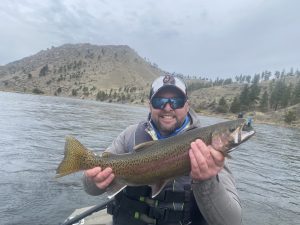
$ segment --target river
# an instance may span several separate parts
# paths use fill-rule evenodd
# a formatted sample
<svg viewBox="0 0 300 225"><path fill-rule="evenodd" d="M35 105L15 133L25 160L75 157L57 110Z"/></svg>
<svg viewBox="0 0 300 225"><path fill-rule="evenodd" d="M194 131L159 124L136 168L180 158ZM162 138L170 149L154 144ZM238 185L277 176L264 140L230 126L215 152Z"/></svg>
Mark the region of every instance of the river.
<svg viewBox="0 0 300 225"><path fill-rule="evenodd" d="M0 224L45 225L59 225L74 209L101 203L104 197L95 197L87 195L83 190L81 182L82 172L55 180L55 169L63 157L64 141L65 135L73 135L77 138L87 147L97 152L104 150L119 133L127 126L145 118L148 111L146 107L105 103L67 98L0 92L0 188ZM300 130L267 125L253 124L258 134L250 140L231 153L230 165L235 176L243 207L243 220L245 225L283 225L292 225L299 224L300 218ZM200 116L203 126L212 124L222 121L222 119Z"/></svg>

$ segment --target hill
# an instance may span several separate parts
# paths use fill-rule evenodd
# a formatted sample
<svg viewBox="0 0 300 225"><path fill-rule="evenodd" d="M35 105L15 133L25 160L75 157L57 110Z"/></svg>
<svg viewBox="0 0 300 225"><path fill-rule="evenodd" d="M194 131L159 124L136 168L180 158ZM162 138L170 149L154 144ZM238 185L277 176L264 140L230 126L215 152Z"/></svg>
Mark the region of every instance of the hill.
<svg viewBox="0 0 300 225"><path fill-rule="evenodd" d="M251 89L251 85L256 86L252 83L232 83L225 85L218 85L214 86L210 82L210 86L194 90L190 95L191 102L194 109L199 113L210 116L224 117L230 119L236 119L238 112L243 112L245 118L252 117L256 123L261 123L274 124L283 126L300 127L300 75L286 75L279 78L274 78L270 80L263 80L258 83L258 88ZM245 105L239 105L240 109L234 113L230 112L232 104L235 98L242 102L241 95L247 93L247 98L252 96L251 90L256 90L257 96L254 101L245 107ZM224 107L220 107L220 103L223 97L227 105L227 111L223 112ZM264 108L260 108L266 92L268 96L266 102L264 102ZM247 87L248 85L248 89L244 89ZM246 93L245 90L249 90ZM246 101L250 99L244 99Z"/></svg>
<svg viewBox="0 0 300 225"><path fill-rule="evenodd" d="M229 102L227 103L231 103L235 96L237 96L241 91L243 87L243 84L233 83L232 84L216 86L213 86L192 91L191 93L191 97L190 98L194 108L197 110L209 109L212 104L217 104L221 97L225 97L225 99Z"/></svg>
<svg viewBox="0 0 300 225"><path fill-rule="evenodd" d="M142 104L147 104L150 83L157 77L166 73L153 64L140 57L135 51L128 46L123 45L117 46L110 45L102 46L87 44L66 44L61 46L43 50L34 55L19 60L0 67L0 91L5 91L31 93L89 99L111 102L116 102ZM188 85L189 96L192 107L198 112L203 114L226 117L232 119L236 117L236 112L235 114L227 112L222 114L218 108L219 101L223 96L229 107L235 97L239 97L246 83L251 86L251 80L232 83L231 79L213 81L205 79L183 77ZM292 125L300 127L300 104L294 106L277 108L281 110L271 110L270 106L268 112L262 113L257 111L259 100L251 110L247 109L245 116L253 116L255 121L268 123L285 124L284 120L286 115L289 111L296 115ZM280 78L276 77L271 80L269 78L259 82L260 90L261 88L259 99L261 99L265 90L270 94L276 85L276 80L283 79L287 85L299 83L300 77L300 71L295 74L287 74Z"/></svg>
<svg viewBox="0 0 300 225"><path fill-rule="evenodd" d="M119 95L126 90L138 92L138 90L144 91L151 81L164 72L142 58L132 49L127 46L100 46L88 44L66 44L59 47L52 47L51 49L43 50L34 55L19 60L0 67L0 90L6 91L34 93L43 93L47 95L51 95L70 96L95 99L96 95L100 92L109 93Z"/></svg>

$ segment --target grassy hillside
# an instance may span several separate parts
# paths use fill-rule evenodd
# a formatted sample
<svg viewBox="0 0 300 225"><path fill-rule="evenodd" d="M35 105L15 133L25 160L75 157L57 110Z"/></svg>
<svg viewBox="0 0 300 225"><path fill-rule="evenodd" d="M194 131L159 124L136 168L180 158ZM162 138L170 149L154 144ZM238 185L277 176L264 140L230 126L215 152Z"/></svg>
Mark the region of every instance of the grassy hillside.
<svg viewBox="0 0 300 225"><path fill-rule="evenodd" d="M4 66L0 66L0 91L7 91L51 95L90 99L111 102L117 102L141 104L147 104L150 83L157 77L166 73L153 64L145 60L137 54L134 50L127 46L100 46L88 44L68 44L41 51L36 54L8 64ZM198 112L204 114L232 118L236 118L236 113L220 113L217 109L220 100L223 96L229 107L235 97L238 97L246 84L251 85L250 79L237 83L230 82L224 86L225 82L214 82L207 79L192 79L185 77L189 90L190 101L193 108ZM252 110L245 112L246 116L251 115L258 122L285 124L286 115L290 112L295 113L295 118L290 125L299 126L300 117L299 104L275 111L271 110L262 114L255 106ZM256 105L258 105L264 91L270 93L274 87L275 79L270 80L266 80L258 83L261 90ZM297 75L293 76L289 75L284 78L286 84L296 84L300 78L298 69Z"/></svg>
<svg viewBox="0 0 300 225"><path fill-rule="evenodd" d="M146 87L148 87L152 80L164 72L143 59L133 50L127 46L99 46L87 44L67 44L62 46L41 51L36 54L0 67L0 90L7 91L34 93L42 93L48 95L71 96L75 97L95 99L99 91L103 91L108 94L111 93L122 97L122 93L127 94L123 91L129 90L142 93Z"/></svg>

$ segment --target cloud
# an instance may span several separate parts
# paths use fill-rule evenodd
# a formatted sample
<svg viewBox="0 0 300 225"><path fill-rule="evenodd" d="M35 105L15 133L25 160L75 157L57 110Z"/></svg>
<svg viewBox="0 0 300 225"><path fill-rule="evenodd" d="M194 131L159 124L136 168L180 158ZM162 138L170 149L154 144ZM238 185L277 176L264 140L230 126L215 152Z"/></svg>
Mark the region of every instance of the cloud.
<svg viewBox="0 0 300 225"><path fill-rule="evenodd" d="M1 0L0 5L0 27L2 34L0 38L0 64L4 64L35 53L43 49L68 43L117 44L126 44L136 50L142 57L146 57L157 64L163 69L192 75L221 76L244 73L252 74L267 69L273 70L298 66L300 47L297 45L300 33L299 28L300 18L297 16L300 2L293 0L287 2L280 0L267 1L261 0L247 0L243 1L233 0L200 1L194 0L179 1L165 0L158 1L144 0L112 1L104 0L100 1L94 0L46 0L42 1L34 0Z"/></svg>

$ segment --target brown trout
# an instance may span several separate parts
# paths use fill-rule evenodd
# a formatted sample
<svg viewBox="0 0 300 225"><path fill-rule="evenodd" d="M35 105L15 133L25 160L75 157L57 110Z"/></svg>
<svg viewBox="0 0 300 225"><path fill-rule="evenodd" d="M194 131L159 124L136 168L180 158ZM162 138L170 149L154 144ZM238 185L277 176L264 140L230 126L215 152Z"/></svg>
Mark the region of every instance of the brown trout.
<svg viewBox="0 0 300 225"><path fill-rule="evenodd" d="M146 142L135 146L133 153L120 154L116 154L105 152L100 157L87 149L77 140L73 137L67 135L65 146L64 158L56 170L58 178L81 170L91 169L99 165L102 169L111 167L115 177L114 182L106 189L110 199L128 185L130 186L149 185L152 189L152 196L156 197L169 180L189 173L191 169L189 156L188 152L190 148L190 144L197 139L202 139L207 145L211 145L217 150L223 153L225 156L237 146L252 137L256 132L251 128L247 127L245 118L232 121L224 122L201 128L192 128L181 134L162 140Z"/></svg>

